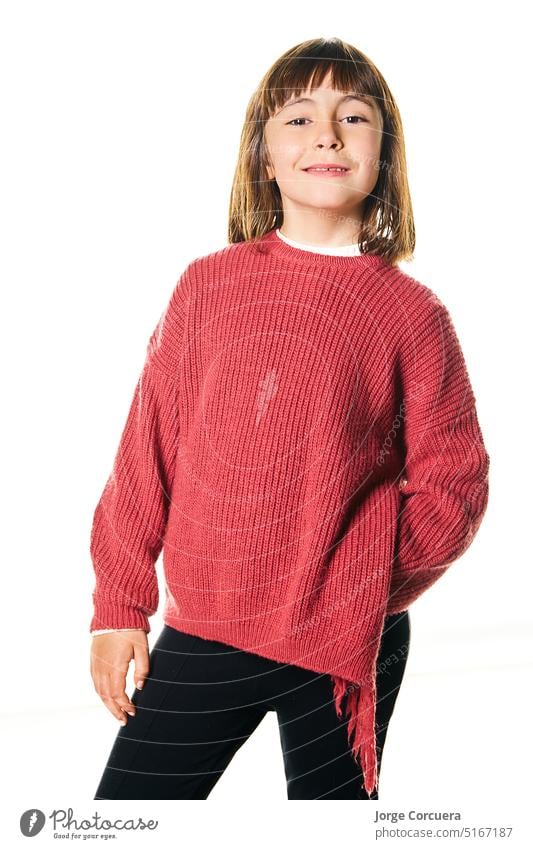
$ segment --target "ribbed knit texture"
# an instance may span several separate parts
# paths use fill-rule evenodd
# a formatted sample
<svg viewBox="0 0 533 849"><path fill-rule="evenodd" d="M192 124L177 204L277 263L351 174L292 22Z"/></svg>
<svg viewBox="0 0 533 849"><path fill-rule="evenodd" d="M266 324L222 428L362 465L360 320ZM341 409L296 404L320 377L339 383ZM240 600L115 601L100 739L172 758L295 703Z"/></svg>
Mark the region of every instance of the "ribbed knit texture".
<svg viewBox="0 0 533 849"><path fill-rule="evenodd" d="M164 622L182 631L331 676L338 717L344 700L353 755L360 758L368 794L378 785L375 730L376 662L386 614L406 610L470 545L487 507L489 459L477 419L475 399L456 332L446 307L430 289L375 255L343 256L303 251L281 240L273 230L259 240L235 244L191 262L181 276L151 338L112 469L94 514L90 548L96 577L91 628L149 628L159 600L155 563L162 548L165 580Z"/></svg>

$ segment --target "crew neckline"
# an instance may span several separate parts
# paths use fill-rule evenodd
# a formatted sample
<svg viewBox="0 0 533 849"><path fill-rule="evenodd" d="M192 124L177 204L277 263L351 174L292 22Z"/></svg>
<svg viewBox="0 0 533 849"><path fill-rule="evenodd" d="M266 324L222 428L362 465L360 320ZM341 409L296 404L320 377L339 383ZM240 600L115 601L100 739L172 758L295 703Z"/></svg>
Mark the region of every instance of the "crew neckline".
<svg viewBox="0 0 533 849"><path fill-rule="evenodd" d="M376 254L367 254L361 253L353 255L347 255L329 254L301 248L284 240L277 232L277 227L264 234L260 241L269 248L271 254L298 264L304 264L309 266L338 267L348 269L354 268L361 264L375 266L383 265L386 261Z"/></svg>
<svg viewBox="0 0 533 849"><path fill-rule="evenodd" d="M361 254L358 244L351 244L333 247L324 247L317 245L307 245L296 240L290 238L281 232L280 227L275 230L277 236L286 243L291 245L296 248L317 253L322 253L330 255L343 256L357 256Z"/></svg>

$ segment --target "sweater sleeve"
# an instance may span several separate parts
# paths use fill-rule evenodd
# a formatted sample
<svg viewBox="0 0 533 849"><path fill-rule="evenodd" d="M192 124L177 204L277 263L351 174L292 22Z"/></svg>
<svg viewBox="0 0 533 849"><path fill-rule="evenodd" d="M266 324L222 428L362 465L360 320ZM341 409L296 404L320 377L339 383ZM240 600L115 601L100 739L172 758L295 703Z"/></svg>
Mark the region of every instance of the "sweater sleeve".
<svg viewBox="0 0 533 849"><path fill-rule="evenodd" d="M404 473L400 483L401 499L387 615L405 610L443 575L451 563L466 551L478 530L487 507L489 460L477 416L476 402L464 358L450 314L437 297L433 296L430 310L404 357L403 371L404 395L403 447Z"/></svg>
<svg viewBox="0 0 533 849"><path fill-rule="evenodd" d="M158 608L159 594L155 564L163 546L174 473L179 431L177 372L181 351L186 299L187 268L174 290L170 300L149 340L143 368L136 384L112 468L94 513L90 541L90 551L96 580L92 598L94 609L89 632L111 629L143 629L150 632L149 618Z"/></svg>

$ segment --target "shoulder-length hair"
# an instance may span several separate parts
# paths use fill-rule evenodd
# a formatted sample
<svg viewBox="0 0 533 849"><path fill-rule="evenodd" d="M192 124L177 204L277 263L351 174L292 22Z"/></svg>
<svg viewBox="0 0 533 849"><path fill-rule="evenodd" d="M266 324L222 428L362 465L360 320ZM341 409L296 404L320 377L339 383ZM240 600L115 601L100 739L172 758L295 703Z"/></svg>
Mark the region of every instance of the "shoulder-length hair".
<svg viewBox="0 0 533 849"><path fill-rule="evenodd" d="M381 73L368 57L351 45L338 38L326 39L321 38L304 41L284 53L266 73L248 103L231 192L229 214L228 239L230 244L260 238L275 227L280 227L283 222L282 200L276 181L268 178L266 167L269 160L264 137L265 124L293 95L298 96L309 87L319 86L331 70L331 86L336 90L352 92L372 97L381 113L383 130L380 156L374 167L380 171L374 190L366 198L359 238L360 253L377 254L390 264L412 259L415 243L415 227L406 170L405 144L400 113L390 90Z"/></svg>

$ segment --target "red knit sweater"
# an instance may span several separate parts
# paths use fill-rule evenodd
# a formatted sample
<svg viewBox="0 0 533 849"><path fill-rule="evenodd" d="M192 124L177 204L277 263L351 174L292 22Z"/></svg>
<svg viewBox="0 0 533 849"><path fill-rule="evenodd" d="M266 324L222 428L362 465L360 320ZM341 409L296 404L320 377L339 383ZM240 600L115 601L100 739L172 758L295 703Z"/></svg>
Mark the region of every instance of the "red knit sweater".
<svg viewBox="0 0 533 849"><path fill-rule="evenodd" d="M375 255L343 256L304 251L281 240L273 230L260 239L231 245L193 261L184 270L152 335L110 475L94 512L90 550L96 577L91 631L104 628L145 628L159 606L155 562L163 548L165 592L164 622L182 631L331 676L338 716L344 698L353 755L360 758L368 794L377 786L375 725L376 661L386 614L407 609L470 545L487 507L489 463L464 358L448 310L429 288Z"/></svg>

